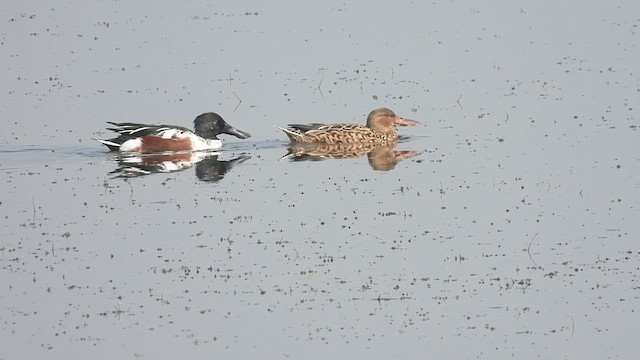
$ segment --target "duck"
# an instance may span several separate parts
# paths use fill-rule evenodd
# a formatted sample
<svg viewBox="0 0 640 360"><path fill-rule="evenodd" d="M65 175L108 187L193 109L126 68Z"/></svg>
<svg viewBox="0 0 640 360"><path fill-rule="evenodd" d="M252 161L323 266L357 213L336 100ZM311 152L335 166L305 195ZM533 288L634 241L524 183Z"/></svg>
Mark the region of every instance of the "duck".
<svg viewBox="0 0 640 360"><path fill-rule="evenodd" d="M216 150L222 148L222 142L217 136L221 134L227 134L242 139L248 139L251 135L230 125L219 115L213 112L208 112L197 116L194 121L194 130L174 125L157 125L122 122L124 123L106 122L114 126L106 129L119 133L117 137L105 140L95 139L109 148L109 150L130 153L151 153Z"/></svg>
<svg viewBox="0 0 640 360"><path fill-rule="evenodd" d="M301 143L316 144L320 143L327 144L368 143L383 145L391 145L397 142L398 137L397 126L416 126L421 124L417 121L402 118L389 109L384 107L372 111L368 114L366 125L348 123L326 124L321 123L301 124L289 124L287 128L277 127L284 132L292 143Z"/></svg>

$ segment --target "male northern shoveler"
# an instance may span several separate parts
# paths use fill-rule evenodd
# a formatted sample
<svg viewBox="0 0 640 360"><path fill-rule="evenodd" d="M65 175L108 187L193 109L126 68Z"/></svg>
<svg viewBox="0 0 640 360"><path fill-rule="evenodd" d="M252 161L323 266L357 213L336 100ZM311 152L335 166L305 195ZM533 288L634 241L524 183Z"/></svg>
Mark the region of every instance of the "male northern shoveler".
<svg viewBox="0 0 640 360"><path fill-rule="evenodd" d="M180 126L166 125L153 125L134 123L120 123L108 122L116 127L106 129L119 133L118 137L106 140L97 140L113 151L148 153L212 150L221 148L223 142L216 137L220 134L227 134L235 136L241 139L245 139L251 137L249 133L239 130L226 123L221 116L212 112L198 115L194 121L194 131Z"/></svg>
<svg viewBox="0 0 640 360"><path fill-rule="evenodd" d="M287 128L281 128L293 143L324 143L329 144L352 143L360 143L391 144L397 141L398 134L394 127L399 126L417 126L419 122L402 118L398 116L388 108L381 108L372 111L368 116L366 126L355 124L328 124L314 123L306 125L296 124L289 124Z"/></svg>

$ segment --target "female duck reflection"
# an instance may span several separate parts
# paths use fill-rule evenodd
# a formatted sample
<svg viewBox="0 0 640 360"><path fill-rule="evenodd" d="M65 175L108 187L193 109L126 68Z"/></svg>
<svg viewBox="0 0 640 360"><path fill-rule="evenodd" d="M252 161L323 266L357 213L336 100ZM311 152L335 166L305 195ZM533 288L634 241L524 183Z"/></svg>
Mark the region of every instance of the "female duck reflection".
<svg viewBox="0 0 640 360"><path fill-rule="evenodd" d="M420 153L413 150L394 150L395 144L392 146L386 146L370 144L298 144L294 143L289 146L287 154L280 159L290 159L293 161L316 161L330 159L340 159L355 158L367 155L370 166L375 170L382 171L388 171L393 169L401 160L412 157Z"/></svg>
<svg viewBox="0 0 640 360"><path fill-rule="evenodd" d="M421 124L416 121L402 118L386 107L371 111L368 115L366 125L339 123L341 124L328 124L314 123L306 125L296 124L289 124L287 128L281 128L291 141L288 154L283 157L295 160L320 160L330 158L354 158L367 154L370 164L374 170L387 171L393 169L399 161L416 155L419 153L411 150L403 151L395 151L398 140L397 126L415 126Z"/></svg>
<svg viewBox="0 0 640 360"><path fill-rule="evenodd" d="M196 166L196 175L199 180L214 182L221 181L224 175L228 172L236 165L248 160L250 156L243 154L229 160L219 160L220 152L184 152L182 153L144 154L121 154L117 159L118 168L108 174L117 177L124 177L126 178L157 173L167 173L179 171Z"/></svg>

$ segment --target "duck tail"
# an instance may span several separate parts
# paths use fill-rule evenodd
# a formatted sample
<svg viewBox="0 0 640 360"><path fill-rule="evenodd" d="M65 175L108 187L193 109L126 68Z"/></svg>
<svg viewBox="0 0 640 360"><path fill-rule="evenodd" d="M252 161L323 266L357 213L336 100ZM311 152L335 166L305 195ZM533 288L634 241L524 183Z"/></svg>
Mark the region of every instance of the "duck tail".
<svg viewBox="0 0 640 360"><path fill-rule="evenodd" d="M120 150L120 148L121 144L116 143L110 140L94 139L95 140L101 143L106 146L112 151L116 151Z"/></svg>
<svg viewBox="0 0 640 360"><path fill-rule="evenodd" d="M275 127L283 131L288 136L290 140L296 142L301 140L302 136L303 135L298 132L294 131L290 129L279 127L277 126Z"/></svg>

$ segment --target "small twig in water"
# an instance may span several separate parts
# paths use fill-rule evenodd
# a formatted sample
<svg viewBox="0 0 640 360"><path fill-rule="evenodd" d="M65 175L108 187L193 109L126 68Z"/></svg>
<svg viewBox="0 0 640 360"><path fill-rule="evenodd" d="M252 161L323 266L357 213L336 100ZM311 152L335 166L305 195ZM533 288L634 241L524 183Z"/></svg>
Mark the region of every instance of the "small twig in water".
<svg viewBox="0 0 640 360"><path fill-rule="evenodd" d="M323 68L322 69L322 76L318 84L317 89L321 95L323 102L325 100L324 95L321 89L321 86L323 82L325 74L327 69Z"/></svg>
<svg viewBox="0 0 640 360"><path fill-rule="evenodd" d="M130 187L130 197L129 201L130 205L133 204L133 188L131 183L129 179L124 179L125 183L127 183Z"/></svg>
<svg viewBox="0 0 640 360"><path fill-rule="evenodd" d="M536 267L537 268L538 266L534 259L533 258L530 252L530 249L533 242L538 235L538 231L533 237L530 242L527 249L527 252L530 258Z"/></svg>
<svg viewBox="0 0 640 360"><path fill-rule="evenodd" d="M234 109L233 111L235 114L235 112L239 107L242 102L242 101L239 97L235 92L236 91L232 91L232 92L237 99L239 101L237 105Z"/></svg>
<svg viewBox="0 0 640 360"><path fill-rule="evenodd" d="M461 94L457 100L457 104L459 105L462 110L463 108L463 107L460 102L460 101L463 96L463 94Z"/></svg>
<svg viewBox="0 0 640 360"><path fill-rule="evenodd" d="M575 325L574 318L571 314L570 318L571 316L572 326L572 330L571 335L573 339L575 332Z"/></svg>

